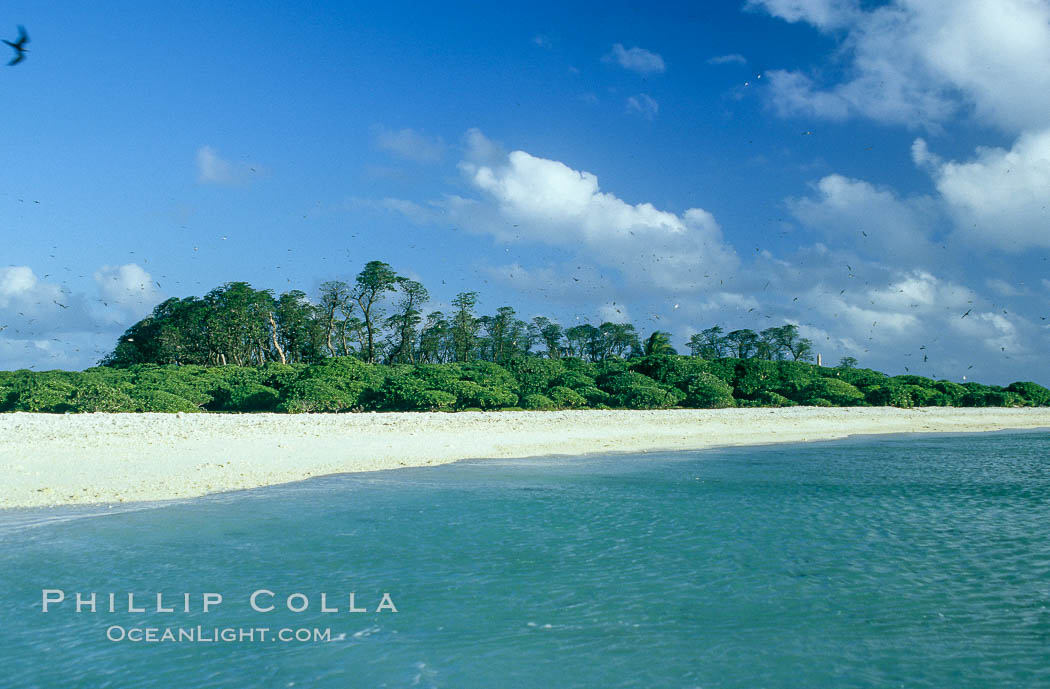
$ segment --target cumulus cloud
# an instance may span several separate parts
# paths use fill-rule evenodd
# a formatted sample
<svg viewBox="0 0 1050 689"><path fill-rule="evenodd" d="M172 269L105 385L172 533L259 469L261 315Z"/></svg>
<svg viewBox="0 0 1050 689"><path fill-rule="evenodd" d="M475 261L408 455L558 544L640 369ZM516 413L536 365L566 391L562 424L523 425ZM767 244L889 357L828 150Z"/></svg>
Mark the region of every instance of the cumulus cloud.
<svg viewBox="0 0 1050 689"><path fill-rule="evenodd" d="M446 146L440 137L429 137L410 128L405 128L398 130L393 130L377 125L373 130L374 139L377 147L399 157L417 162L426 163L438 162L443 158Z"/></svg>
<svg viewBox="0 0 1050 689"><path fill-rule="evenodd" d="M1050 202L1046 191L1050 188L1050 129L1021 135L1010 150L996 147L978 147L973 159L964 162L946 161L929 152L923 139L917 140L912 149L915 161L930 171L941 197L955 220L958 235L974 242L1013 252L1032 247L1050 248L1050 216L1047 209Z"/></svg>
<svg viewBox="0 0 1050 689"><path fill-rule="evenodd" d="M933 200L926 197L903 199L891 190L877 187L865 181L834 174L824 177L814 185L815 196L788 200L788 207L799 220L808 226L822 231L830 241L863 249L868 253L877 253L881 258L909 262L923 258L929 251L929 235L936 213Z"/></svg>
<svg viewBox="0 0 1050 689"><path fill-rule="evenodd" d="M106 265L94 273L93 277L104 304L120 307L120 320L136 320L148 314L161 298L151 275L137 264L131 263L118 266Z"/></svg>
<svg viewBox="0 0 1050 689"><path fill-rule="evenodd" d="M29 339L40 338L49 339L57 333L91 330L98 322L89 306L86 295L73 293L65 287L37 276L29 266L9 266L0 269L0 323L2 336Z"/></svg>
<svg viewBox="0 0 1050 689"><path fill-rule="evenodd" d="M735 64L743 65L747 64L746 58L742 55L735 53L710 57L707 61L708 64L716 65Z"/></svg>
<svg viewBox="0 0 1050 689"><path fill-rule="evenodd" d="M94 289L77 291L39 276L28 266L10 266L0 269L0 358L5 368L56 368L79 369L95 365L100 358L110 351L121 331L147 314L161 299L148 272L133 263L119 266L104 266L94 273Z"/></svg>
<svg viewBox="0 0 1050 689"><path fill-rule="evenodd" d="M665 62L660 55L642 48L634 47L626 49L621 43L613 44L611 51L603 57L603 61L617 64L626 69L642 75L646 75L665 72L666 68Z"/></svg>
<svg viewBox="0 0 1050 689"><path fill-rule="evenodd" d="M626 102L626 109L629 114L637 115L646 119L651 120L655 118L659 111L659 105L657 101L648 95L643 93L628 98Z"/></svg>
<svg viewBox="0 0 1050 689"><path fill-rule="evenodd" d="M246 183L260 168L245 162L232 162L221 157L212 147L206 145L198 148L196 155L196 161L198 176L198 182L203 184L234 185Z"/></svg>
<svg viewBox="0 0 1050 689"><path fill-rule="evenodd" d="M508 227L515 227L515 233L530 241L583 250L594 262L619 268L629 281L667 290L696 290L704 283L704 274L732 272L739 263L734 250L723 242L721 230L713 216L701 208L692 208L680 214L659 210L649 203L631 204L610 193L601 191L597 177L592 173L576 170L558 161L535 157L523 151L513 151L498 165L478 165L465 160L460 166L469 183L484 196L482 202L494 211L485 221L471 223L478 229L506 236ZM462 200L452 207L466 223L479 219L477 203Z"/></svg>
<svg viewBox="0 0 1050 689"><path fill-rule="evenodd" d="M793 113L837 119L855 115L918 128L936 129L961 108L969 108L981 121L1014 133L1044 125L1050 106L1050 44L1050 5L1032 0L938 0L927 2L897 0L864 12L856 2L834 2L830 0L752 0L750 5L791 22L805 21L818 29L844 36L841 46L847 60L846 77L838 83L819 85L801 72L771 71L768 78L775 104L782 114Z"/></svg>

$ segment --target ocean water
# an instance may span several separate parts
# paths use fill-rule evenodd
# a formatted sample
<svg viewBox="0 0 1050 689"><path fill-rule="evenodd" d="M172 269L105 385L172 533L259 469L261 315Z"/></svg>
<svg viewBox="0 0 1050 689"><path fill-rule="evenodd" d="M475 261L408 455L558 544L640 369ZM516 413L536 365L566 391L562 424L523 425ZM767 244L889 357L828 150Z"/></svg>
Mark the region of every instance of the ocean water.
<svg viewBox="0 0 1050 689"><path fill-rule="evenodd" d="M1050 687L1050 432L972 435L891 437L699 452L464 462L440 467L320 478L297 484L133 509L70 508L0 512L0 687L303 687L592 688ZM196 630L206 639L217 630L289 629L293 640L188 641L129 641L135 630ZM74 610L75 593L97 593L97 612ZM67 599L42 612L42 590L62 590ZM289 612L286 597L299 592L310 600L307 611ZM295 630L329 630L328 639L294 641ZM222 603L203 613L201 595L221 593ZM127 611L127 592L133 593L146 612ZM385 592L398 612L375 611ZM248 597L260 589L259 606L273 611L253 611ZM347 612L349 592L366 612ZM156 612L156 593L176 612ZM340 612L320 612L320 593ZM115 593L115 612L107 612L109 592Z"/></svg>

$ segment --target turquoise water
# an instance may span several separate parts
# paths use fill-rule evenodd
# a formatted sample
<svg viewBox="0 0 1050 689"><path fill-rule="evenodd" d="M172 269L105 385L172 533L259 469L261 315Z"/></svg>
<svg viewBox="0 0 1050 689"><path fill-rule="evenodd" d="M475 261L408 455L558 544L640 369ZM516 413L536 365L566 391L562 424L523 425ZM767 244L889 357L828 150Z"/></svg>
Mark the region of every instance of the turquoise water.
<svg viewBox="0 0 1050 689"><path fill-rule="evenodd" d="M1050 432L870 439L702 452L470 462L433 468L334 477L123 512L92 508L0 512L0 685L7 687L446 687L451 688L562 687L1050 687ZM107 641L107 628L196 628L329 628L331 641L147 642ZM254 612L247 596L259 589L311 597L308 612ZM75 613L70 601L76 592L117 593L118 612ZM176 601L177 612L126 612L126 592ZM62 589L70 600L42 613L41 589ZM224 603L203 614L198 596L219 591ZM399 612L373 612L386 591ZM348 591L368 613L346 613ZM318 611L321 591L341 612ZM181 592L193 593L192 612L181 612Z"/></svg>

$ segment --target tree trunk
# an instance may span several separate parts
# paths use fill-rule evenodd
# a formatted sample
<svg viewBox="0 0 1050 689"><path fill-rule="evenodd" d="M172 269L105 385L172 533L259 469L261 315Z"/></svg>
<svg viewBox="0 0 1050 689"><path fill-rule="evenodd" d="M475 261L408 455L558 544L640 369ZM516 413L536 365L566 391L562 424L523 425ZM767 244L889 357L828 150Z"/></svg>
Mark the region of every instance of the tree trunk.
<svg viewBox="0 0 1050 689"><path fill-rule="evenodd" d="M276 322L272 313L268 314L271 327L271 335L272 343L279 357L282 364L287 364L287 360L284 352L278 341L277 335L278 329Z"/></svg>

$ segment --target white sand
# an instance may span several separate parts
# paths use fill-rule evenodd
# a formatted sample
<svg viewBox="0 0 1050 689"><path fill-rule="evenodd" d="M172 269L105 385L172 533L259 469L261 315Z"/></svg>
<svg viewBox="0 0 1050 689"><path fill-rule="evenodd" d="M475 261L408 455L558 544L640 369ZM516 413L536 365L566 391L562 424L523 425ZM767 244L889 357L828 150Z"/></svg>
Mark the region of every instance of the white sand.
<svg viewBox="0 0 1050 689"><path fill-rule="evenodd" d="M326 474L441 464L467 458L504 458L564 454L700 449L719 446L824 440L854 435L917 432L965 432L1050 427L1050 409L999 409L790 408L710 410L343 414L339 415L117 414L54 415L18 413L0 415L0 508L83 503L104 503L181 498L295 481Z"/></svg>

